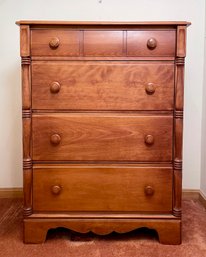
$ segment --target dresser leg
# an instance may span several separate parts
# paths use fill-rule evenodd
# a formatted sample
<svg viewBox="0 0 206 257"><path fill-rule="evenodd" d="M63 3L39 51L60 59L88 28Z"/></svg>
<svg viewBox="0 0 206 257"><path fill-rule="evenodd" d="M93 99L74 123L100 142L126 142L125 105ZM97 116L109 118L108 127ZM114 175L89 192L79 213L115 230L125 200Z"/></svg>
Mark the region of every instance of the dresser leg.
<svg viewBox="0 0 206 257"><path fill-rule="evenodd" d="M31 243L35 244L40 243L44 243L46 239L47 233L49 228L42 222L41 224L38 224L34 221L36 220L24 220L24 231L23 235L24 243Z"/></svg>
<svg viewBox="0 0 206 257"><path fill-rule="evenodd" d="M176 222L167 223L166 221L165 226L158 226L156 230L159 236L159 242L162 244L172 245L176 245L181 244L181 223L180 221L176 221Z"/></svg>

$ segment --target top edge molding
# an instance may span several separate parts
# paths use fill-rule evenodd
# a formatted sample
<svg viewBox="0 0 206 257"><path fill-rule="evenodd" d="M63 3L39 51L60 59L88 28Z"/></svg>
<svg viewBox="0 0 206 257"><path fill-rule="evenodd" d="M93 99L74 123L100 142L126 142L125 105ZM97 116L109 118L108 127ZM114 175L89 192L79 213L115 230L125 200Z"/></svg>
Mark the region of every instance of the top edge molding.
<svg viewBox="0 0 206 257"><path fill-rule="evenodd" d="M47 21L41 20L19 20L21 21L16 21L16 24L19 25L92 25L90 26L95 25L126 25L130 26L139 25L147 25L151 26L160 25L168 25L175 26L182 25L187 26L191 25L191 23L186 21L58 21L50 20L52 21L46 20Z"/></svg>

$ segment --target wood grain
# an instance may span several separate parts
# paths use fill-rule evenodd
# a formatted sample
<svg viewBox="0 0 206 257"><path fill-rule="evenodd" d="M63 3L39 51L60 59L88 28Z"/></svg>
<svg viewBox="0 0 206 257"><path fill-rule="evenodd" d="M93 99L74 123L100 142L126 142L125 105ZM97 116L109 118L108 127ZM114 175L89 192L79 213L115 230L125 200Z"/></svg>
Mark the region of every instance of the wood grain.
<svg viewBox="0 0 206 257"><path fill-rule="evenodd" d="M35 168L33 175L33 203L34 211L120 211L142 211L153 212L157 211L168 212L172 211L172 169L162 168L121 168L121 166L114 168L109 168L95 167L96 166L88 168L81 167L71 168L39 168L41 169ZM145 193L145 186L151 186L154 190L154 194L147 196ZM61 187L61 191L59 194L55 194L51 191L52 186L57 186ZM147 181L145 181L145 176L147 176Z"/></svg>
<svg viewBox="0 0 206 257"><path fill-rule="evenodd" d="M23 212L24 216L28 216L32 214L32 174L31 139L31 76L30 63L31 65L30 56L30 30L29 26L22 25L21 29L20 38L20 44L21 62L22 84L22 118L23 138L22 137L23 144L23 177L24 193L23 191L24 197L24 203Z"/></svg>
<svg viewBox="0 0 206 257"><path fill-rule="evenodd" d="M30 56L30 30L28 25L22 25L20 28L20 54L22 57L25 56Z"/></svg>
<svg viewBox="0 0 206 257"><path fill-rule="evenodd" d="M65 21L49 20L51 21L45 20L21 20L16 22L17 25L25 25L23 24L30 25L48 25L46 26L56 25L60 26L61 25L68 25L66 26L73 25L77 25L75 26L82 25L96 25L101 28L102 25L110 25L108 26L115 25L124 26L124 25L128 26L133 25L141 25L145 26L152 25L154 26L163 25L164 27L168 25L176 25L174 26L180 25L184 25L188 26L192 23L185 21Z"/></svg>
<svg viewBox="0 0 206 257"><path fill-rule="evenodd" d="M145 56L147 57L141 56L117 56L85 56L87 57L83 56L82 55L80 52L80 56L75 57L73 56L32 56L31 59L33 61L173 61L174 63L175 59L175 56Z"/></svg>
<svg viewBox="0 0 206 257"><path fill-rule="evenodd" d="M59 30L53 29L48 30L46 29L42 29L38 30L32 30L31 37L31 52L32 56L79 56L80 50L82 48L82 55L87 57L88 56L116 57L127 56L175 56L175 36L176 38L175 30L155 31L126 31L125 35L122 30L83 30L83 36L81 30L69 30L63 29ZM148 42L151 40L155 40L157 46L153 48L148 47ZM52 47L56 41L58 42L58 47Z"/></svg>
<svg viewBox="0 0 206 257"><path fill-rule="evenodd" d="M33 79L32 96L32 107L35 109L56 109L79 110L172 110L174 99L174 67L173 62L136 62L132 61L128 62L96 61L72 61L44 62L36 61L32 63L32 75ZM51 85L57 81L61 87L60 91L55 94L51 94ZM154 94L148 94L146 90L151 83L154 88Z"/></svg>
<svg viewBox="0 0 206 257"><path fill-rule="evenodd" d="M177 29L177 49L176 56L179 57L185 57L186 55L186 26L185 26L181 25L183 26L178 26Z"/></svg>
<svg viewBox="0 0 206 257"><path fill-rule="evenodd" d="M52 29L54 30L47 30L41 29L43 30L32 30L31 33L31 52L32 56L78 56L79 54L79 31L61 30ZM49 44L49 42L54 38L58 38L59 40L59 47L52 49Z"/></svg>
<svg viewBox="0 0 206 257"><path fill-rule="evenodd" d="M175 216L180 217L182 213L181 209L182 197L182 156L183 134L183 109L184 101L183 103L184 97L184 59L186 52L186 26L178 26L177 31L177 44L175 74L175 94L174 117L174 134L175 132L174 139L174 194L173 213Z"/></svg>
<svg viewBox="0 0 206 257"><path fill-rule="evenodd" d="M91 114L83 113L75 114L57 114L39 115L35 114L33 117L33 160L84 160L136 161L172 161L172 131L173 121L172 116L147 116L116 114L101 114L95 113ZM50 137L54 134L59 134L62 140L58 145L51 144ZM145 137L150 134L154 136L154 145L149 145L145 144Z"/></svg>
<svg viewBox="0 0 206 257"><path fill-rule="evenodd" d="M127 55L130 56L175 56L175 31L171 30L172 31L128 31L127 34ZM151 49L147 47L147 41L150 39L154 39L158 42L156 47Z"/></svg>
<svg viewBox="0 0 206 257"><path fill-rule="evenodd" d="M108 234L114 231L118 233L125 233L134 230L138 228L145 227L156 230L159 236L160 243L165 244L173 244L173 245L181 243L181 221L177 220L152 219L148 220L142 219L109 219L111 220L103 219L42 219L29 219L24 221L24 243L42 243L45 241L48 229L53 228L61 227L65 227L72 230L77 232L86 233L91 231L97 234L103 235Z"/></svg>
<svg viewBox="0 0 206 257"><path fill-rule="evenodd" d="M123 31L104 31L98 30L100 31L84 31L84 55L87 56L122 56L123 54Z"/></svg>
<svg viewBox="0 0 206 257"><path fill-rule="evenodd" d="M64 227L83 233L91 231L98 234L107 234L113 231L124 233L140 227L146 227L158 230L160 242L166 244L181 244L181 211L183 112L184 62L186 51L186 27L191 24L183 21L177 22L103 22L31 21L19 21L21 34L22 78L23 93L24 197L24 243L42 243L46 237L47 230L51 228ZM31 213L34 206L35 213Z"/></svg>

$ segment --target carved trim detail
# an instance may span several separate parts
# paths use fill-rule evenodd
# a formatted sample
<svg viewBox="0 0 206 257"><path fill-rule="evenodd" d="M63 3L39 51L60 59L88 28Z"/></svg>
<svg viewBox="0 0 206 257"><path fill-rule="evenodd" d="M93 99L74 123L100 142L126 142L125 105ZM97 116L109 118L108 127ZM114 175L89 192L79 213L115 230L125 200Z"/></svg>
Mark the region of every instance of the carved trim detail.
<svg viewBox="0 0 206 257"><path fill-rule="evenodd" d="M23 169L31 169L32 167L32 162L31 158L27 158L29 159L23 159Z"/></svg>
<svg viewBox="0 0 206 257"><path fill-rule="evenodd" d="M27 110L22 110L22 118L31 118L31 109Z"/></svg>
<svg viewBox="0 0 206 257"><path fill-rule="evenodd" d="M174 169L177 170L182 170L182 160L179 160L175 159L174 162Z"/></svg>
<svg viewBox="0 0 206 257"><path fill-rule="evenodd" d="M167 244L181 244L181 235L180 233L181 223L179 219L170 220L160 219L97 219L92 219L94 220L83 218L85 219L45 219L45 220L33 218L32 217L24 220L24 242L29 243L42 243L46 240L47 231L52 228L64 227L76 232L83 233L87 233L91 231L96 234L100 235L104 235L109 234L114 231L118 233L124 233L140 228L145 227L156 230L158 234L160 243ZM36 233L30 233L34 231Z"/></svg>
<svg viewBox="0 0 206 257"><path fill-rule="evenodd" d="M31 63L31 57L29 56L22 56L21 59L21 64L24 65L30 65Z"/></svg>
<svg viewBox="0 0 206 257"><path fill-rule="evenodd" d="M185 58L183 57L176 57L176 60L175 61L176 65L184 65L185 63Z"/></svg>
<svg viewBox="0 0 206 257"><path fill-rule="evenodd" d="M173 215L176 217L181 218L182 214L182 211L179 209L175 209L174 207L173 211Z"/></svg>
<svg viewBox="0 0 206 257"><path fill-rule="evenodd" d="M24 217L28 217L28 216L32 215L32 208L31 207L27 208L24 207L23 210L23 215Z"/></svg>
<svg viewBox="0 0 206 257"><path fill-rule="evenodd" d="M183 110L175 110L174 113L174 118L179 119L183 119Z"/></svg>

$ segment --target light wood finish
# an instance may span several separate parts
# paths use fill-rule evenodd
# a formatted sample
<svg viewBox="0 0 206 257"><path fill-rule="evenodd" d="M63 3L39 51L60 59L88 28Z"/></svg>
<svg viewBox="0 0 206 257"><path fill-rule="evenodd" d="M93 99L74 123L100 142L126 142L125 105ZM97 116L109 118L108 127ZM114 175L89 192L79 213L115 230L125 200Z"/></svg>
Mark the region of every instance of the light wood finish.
<svg viewBox="0 0 206 257"><path fill-rule="evenodd" d="M144 26L144 30L146 25L147 27L151 25L154 26L161 26L163 25L164 27L168 25L173 26L181 25L188 26L192 23L185 21L109 21L111 22L107 21L55 21L49 20L51 21L43 20L21 20L16 22L17 25L31 25L29 26L36 25L44 25L49 26L56 25L60 26L61 25L78 25L82 26L87 25L95 26L96 24L100 29L102 25L107 25L112 26L110 25L129 26Z"/></svg>
<svg viewBox="0 0 206 257"><path fill-rule="evenodd" d="M183 129L183 106L184 84L184 59L186 51L186 28L182 26L178 26L177 31L177 44L176 55L175 78L175 95L174 118L174 203L173 212L175 216L181 216L181 204L182 198L181 200L182 193L181 195L182 189L182 151Z"/></svg>
<svg viewBox="0 0 206 257"><path fill-rule="evenodd" d="M177 49L176 47L177 51L177 57L185 57L186 55L186 30L185 26L178 26L177 31Z"/></svg>
<svg viewBox="0 0 206 257"><path fill-rule="evenodd" d="M135 168L124 166L118 166L114 168L107 168L95 167L81 167L54 168L50 167L44 168L36 168L33 177L33 204L34 212L39 211L89 211L101 211L110 212L114 211L123 212L127 211L164 212L168 213L172 211L172 169L165 168L163 169L151 167L147 168ZM145 183L145 176L149 177Z"/></svg>
<svg viewBox="0 0 206 257"><path fill-rule="evenodd" d="M71 61L73 62L64 61L52 62L36 61L32 63L32 104L34 109L54 109L85 110L173 110L174 97L174 65L170 62L149 62L126 62L98 61ZM53 91L51 93L51 87L53 87Z"/></svg>
<svg viewBox="0 0 206 257"><path fill-rule="evenodd" d="M33 115L33 121L32 125L33 135L33 160L72 160L81 161L85 160L114 161L172 161L172 133L173 121L172 116L143 116L131 114L101 114L97 113L91 114L78 113L80 114L63 114ZM153 138L153 144L146 141L152 136Z"/></svg>
<svg viewBox="0 0 206 257"><path fill-rule="evenodd" d="M22 72L22 107L23 129L23 175L24 197L24 216L29 216L32 212L32 174L31 139L31 83L30 66L31 62L30 57L30 27L25 25L20 28L21 30L20 44L21 48L20 52L21 56Z"/></svg>
<svg viewBox="0 0 206 257"><path fill-rule="evenodd" d="M27 25L22 25L20 28L20 54L22 57L26 57L30 56L30 33L29 26ZM24 76L21 78L24 79Z"/></svg>
<svg viewBox="0 0 206 257"><path fill-rule="evenodd" d="M175 47L176 31L174 30L175 31L169 30L171 31L127 31L127 55L130 56L175 56Z"/></svg>
<svg viewBox="0 0 206 257"><path fill-rule="evenodd" d="M30 219L24 220L24 229L25 233L24 242L27 243L41 243L45 241L48 229L59 227L65 227L71 229L76 232L87 233L91 231L96 234L105 235L115 231L119 233L125 233L133 230L137 228L146 227L156 230L158 234L160 243L165 244L181 244L181 222L178 220L167 220L167 226L165 226L165 220L161 219L152 219L148 220L142 219L106 219L88 219L84 218L85 219Z"/></svg>
<svg viewBox="0 0 206 257"><path fill-rule="evenodd" d="M84 55L87 56L122 56L123 54L123 31L84 31Z"/></svg>
<svg viewBox="0 0 206 257"><path fill-rule="evenodd" d="M36 61L175 61L175 56L145 56L147 57L141 56L142 57L138 56L111 56L113 57L107 56L85 56L81 55L76 57L72 56L61 56L63 57L57 56L33 56L32 55L31 60Z"/></svg>
<svg viewBox="0 0 206 257"><path fill-rule="evenodd" d="M121 30L88 30L80 31L61 29L62 30L52 29L48 30L44 29L39 30L32 30L31 37L31 55L34 56L80 56L79 55L96 57L97 56L107 57L130 56L141 56L145 57L150 56L175 56L175 43L176 31L174 30L152 31L146 31L136 30L132 31L128 30L125 31Z"/></svg>
<svg viewBox="0 0 206 257"><path fill-rule="evenodd" d="M170 244L181 244L181 217L183 109L184 65L186 49L186 27L191 23L185 22L92 22L20 21L21 37L23 106L24 184L24 243L39 243L44 242L48 228L65 227L75 231L84 233L90 231L99 234L107 234L113 231L124 233L143 226L156 229L161 243Z"/></svg>
<svg viewBox="0 0 206 257"><path fill-rule="evenodd" d="M79 33L78 31L58 30L46 30L42 29L44 30L33 30L31 34L31 52L32 56L78 56L79 54ZM55 41L56 41L56 45L57 46L52 46L53 43L55 45Z"/></svg>

